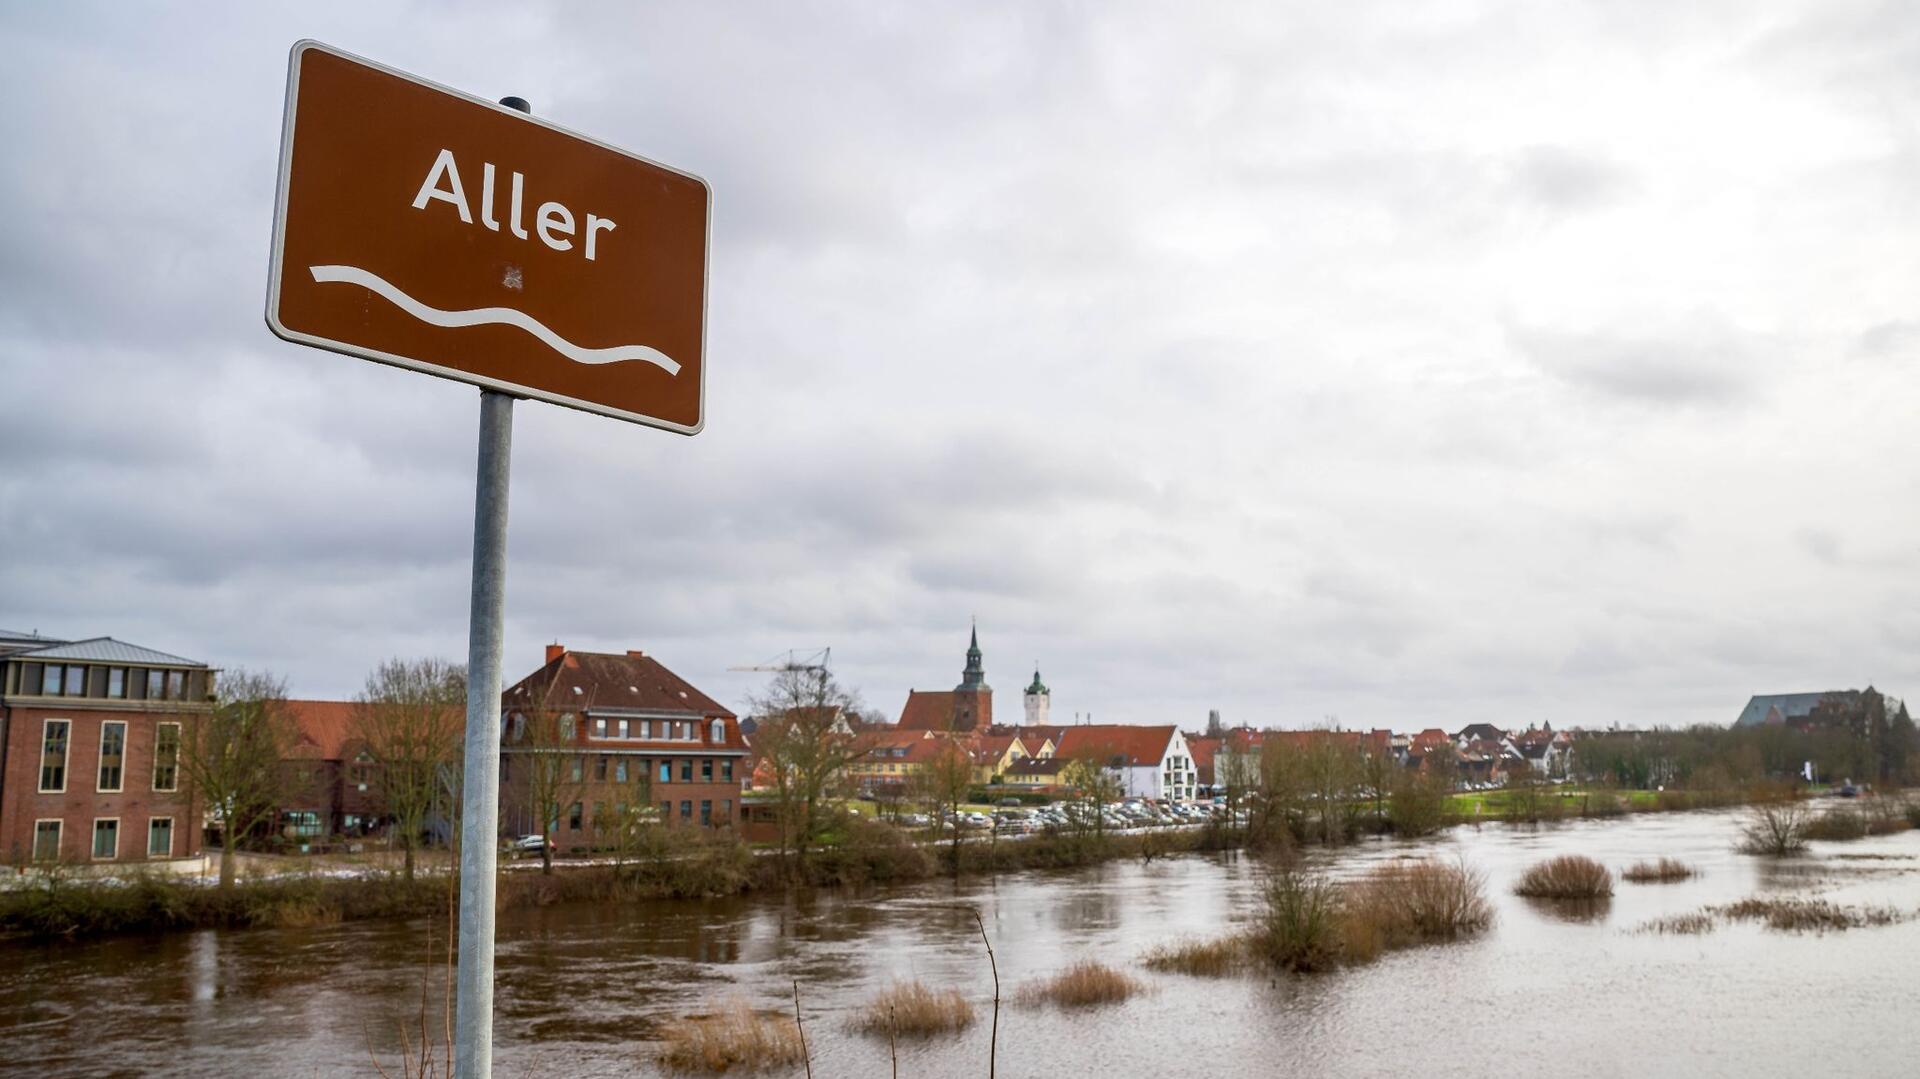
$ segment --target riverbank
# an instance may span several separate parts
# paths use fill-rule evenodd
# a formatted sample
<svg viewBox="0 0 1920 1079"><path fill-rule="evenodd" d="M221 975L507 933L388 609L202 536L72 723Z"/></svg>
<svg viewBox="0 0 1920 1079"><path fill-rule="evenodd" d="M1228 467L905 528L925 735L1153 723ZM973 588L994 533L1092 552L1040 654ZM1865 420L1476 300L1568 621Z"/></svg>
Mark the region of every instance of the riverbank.
<svg viewBox="0 0 1920 1079"><path fill-rule="evenodd" d="M837 888L1087 866L1241 848L1248 842L1245 829L1218 823L1202 827L1114 832L1077 831L1004 838L971 837L955 850L949 843L919 840L867 818L850 818L831 843L811 851L804 864L730 840L667 832L642 852L584 863L557 862L551 875L523 863L501 872L496 894L500 911L579 902L617 903L665 899L706 899L800 888ZM294 927L383 918L448 917L455 904L455 881L448 871L424 871L413 880L374 866L352 873L316 868L242 880L225 890L206 880L159 874L110 879L42 872L25 885L0 892L0 939L60 939L209 928ZM1521 825L1722 807L1743 801L1729 792L1602 792L1555 790L1546 798L1519 804L1505 792L1455 795L1447 825ZM1307 846L1312 827L1297 821L1279 837L1260 837L1255 844ZM1360 819L1349 837L1388 832L1387 820ZM1444 831L1407 841L1433 843Z"/></svg>
<svg viewBox="0 0 1920 1079"><path fill-rule="evenodd" d="M301 927L377 918L448 917L457 901L453 874L423 872L410 881L396 873L317 871L244 879L224 889L209 881L163 873L118 878L82 877L55 870L0 893L0 939L57 939L208 928ZM714 898L803 887L830 888L925 880L953 874L951 846L915 842L890 828L869 825L848 829L840 843L811 852L803 868L767 851L758 856L740 842L671 836L642 857L577 864L558 862L552 875L524 863L501 871L496 891L500 911L567 903ZM1222 847L1227 837L1212 829L1177 832L1043 835L1004 841L970 840L961 844L959 876L1085 866L1113 860L1142 859Z"/></svg>

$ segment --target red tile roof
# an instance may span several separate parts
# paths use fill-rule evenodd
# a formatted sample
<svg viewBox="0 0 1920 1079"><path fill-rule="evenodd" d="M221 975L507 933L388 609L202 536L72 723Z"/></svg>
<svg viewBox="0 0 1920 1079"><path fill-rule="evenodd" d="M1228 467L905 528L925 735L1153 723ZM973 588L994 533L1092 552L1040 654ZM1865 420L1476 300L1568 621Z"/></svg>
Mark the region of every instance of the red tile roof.
<svg viewBox="0 0 1920 1079"><path fill-rule="evenodd" d="M638 651L615 654L564 651L506 691L502 701L507 706L530 706L629 709L733 718L734 714L653 658Z"/></svg>
<svg viewBox="0 0 1920 1079"><path fill-rule="evenodd" d="M968 693L964 694L954 691L928 691L910 690L908 699L902 710L898 728L945 731L956 729L956 711L963 695L977 712L963 727L968 730L983 730L992 726L992 692Z"/></svg>
<svg viewBox="0 0 1920 1079"><path fill-rule="evenodd" d="M1164 759L1170 742L1178 732L1174 725L1144 726L1109 724L1069 727L1057 747L1056 756L1063 758L1088 758L1104 760L1123 757L1130 766L1156 766Z"/></svg>
<svg viewBox="0 0 1920 1079"><path fill-rule="evenodd" d="M291 759L344 760L348 743L353 736L355 701L290 700L286 703L296 729L293 744L286 754Z"/></svg>
<svg viewBox="0 0 1920 1079"><path fill-rule="evenodd" d="M691 742L656 737L648 741L611 739L610 744L660 745L669 749L744 750L748 747L733 713L654 659L636 650L621 654L583 653L549 646L549 661L502 693L502 714L579 711L590 717L610 717L609 724L630 713L678 714L702 725L697 739ZM709 742L703 720L724 719L725 742ZM583 722L576 725L576 739L586 743L591 723Z"/></svg>

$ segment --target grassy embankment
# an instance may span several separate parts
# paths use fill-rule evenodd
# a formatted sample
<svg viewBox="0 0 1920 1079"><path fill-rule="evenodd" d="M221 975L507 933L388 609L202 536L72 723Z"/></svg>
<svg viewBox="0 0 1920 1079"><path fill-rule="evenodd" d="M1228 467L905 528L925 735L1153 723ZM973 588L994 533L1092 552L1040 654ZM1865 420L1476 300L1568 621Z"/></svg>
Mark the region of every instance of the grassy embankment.
<svg viewBox="0 0 1920 1079"><path fill-rule="evenodd" d="M452 889L448 875L421 876L410 883L397 875L374 872L356 876L294 874L238 881L227 890L193 879L151 874L122 879L84 878L55 872L0 893L0 938L62 938L207 927L311 926L366 918L446 916ZM669 831L646 854L619 865L560 866L550 875L527 869L499 874L497 905L504 910L579 901L614 902L648 899L723 896L800 885L826 887L927 879L953 872L946 846L917 843L893 828L855 819L838 831L835 844L812 852L804 868L755 854L741 842ZM1201 830L1133 835L1067 834L1033 836L1018 842L969 842L961 845L961 873L1076 867L1114 859L1140 858L1202 849L1220 841L1217 833Z"/></svg>

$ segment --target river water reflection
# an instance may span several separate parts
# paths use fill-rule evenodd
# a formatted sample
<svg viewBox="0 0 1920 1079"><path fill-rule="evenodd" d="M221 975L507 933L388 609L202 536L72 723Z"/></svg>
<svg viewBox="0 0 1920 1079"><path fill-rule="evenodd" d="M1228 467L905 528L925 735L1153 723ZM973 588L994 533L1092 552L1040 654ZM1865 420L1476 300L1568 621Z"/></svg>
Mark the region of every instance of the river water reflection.
<svg viewBox="0 0 1920 1079"><path fill-rule="evenodd" d="M1834 901L1920 909L1920 832L1816 847L1812 856L1779 865L1733 853L1735 814L1696 812L1528 829L1461 827L1434 844L1367 843L1323 860L1336 875L1428 849L1459 856L1487 873L1499 916L1483 939L1392 954L1369 967L1323 976L1199 980L1139 971L1150 990L1120 1006L1076 1014L1006 1005L999 1021L1001 1076L1642 1076L1920 1075L1920 1029L1912 1021L1912 990L1920 970L1920 922L1822 935L1777 933L1744 923L1695 937L1632 933L1649 919L1756 894L1816 894ZM887 1045L846 1032L845 1021L867 996L896 977L961 987L982 1006L981 1022L961 1037L901 1048L901 1072L919 1079L985 1075L991 979L968 904L984 914L1007 991L1085 955L1126 966L1160 940L1220 932L1252 915L1260 874L1253 861L1233 855L1189 857L850 893L516 911L499 919L499 1076L652 1075L661 1025L738 995L761 1007L791 1007L791 983L799 980L818 1077L889 1075ZM441 952L429 958L423 922L350 924L306 930L215 931L0 950L0 1067L47 1075L285 1076L371 1074L370 1050L393 1063L403 1017L416 1017L426 992L430 1025L441 1023ZM1578 912L1516 899L1507 890L1527 863L1574 851L1615 867L1664 854L1693 863L1704 875L1676 885L1620 885L1610 904Z"/></svg>

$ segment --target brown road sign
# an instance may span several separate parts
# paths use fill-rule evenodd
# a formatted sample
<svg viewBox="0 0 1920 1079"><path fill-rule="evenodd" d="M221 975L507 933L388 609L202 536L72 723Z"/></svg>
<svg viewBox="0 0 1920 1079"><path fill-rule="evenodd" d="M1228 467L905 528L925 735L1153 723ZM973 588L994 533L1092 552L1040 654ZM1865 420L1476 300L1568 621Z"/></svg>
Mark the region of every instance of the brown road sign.
<svg viewBox="0 0 1920 1079"><path fill-rule="evenodd" d="M267 323L281 338L686 434L698 433L704 422L704 330L710 194L705 181L512 110L305 40L291 54L267 311Z"/></svg>

